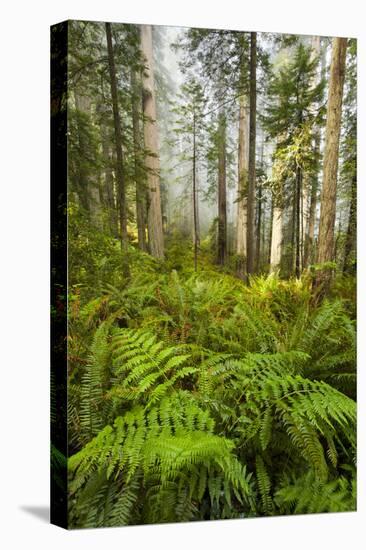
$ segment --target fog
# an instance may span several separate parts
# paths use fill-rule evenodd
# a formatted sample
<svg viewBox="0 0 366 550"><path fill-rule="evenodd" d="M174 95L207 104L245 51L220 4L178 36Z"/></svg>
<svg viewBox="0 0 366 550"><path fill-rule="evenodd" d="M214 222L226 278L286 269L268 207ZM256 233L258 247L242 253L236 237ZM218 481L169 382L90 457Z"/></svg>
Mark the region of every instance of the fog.
<svg viewBox="0 0 366 550"><path fill-rule="evenodd" d="M183 104L180 94L185 77L180 67L183 55L180 49L172 48L172 44L182 41L187 29L178 27L154 27L154 56L156 73L163 77L164 85L168 87L168 99L161 89L161 78L158 77L157 92L159 121L161 174L163 188L167 198L167 209L166 213L168 228L174 230L175 224L188 233L192 230L193 203L191 167L192 161L182 159L183 141L174 135L177 128L177 117L171 109ZM239 117L238 101L234 99L228 104L232 115L228 117L227 130L228 142L227 155L227 214L229 250L234 247L234 229L236 221L237 200L237 170L238 158L237 141ZM199 227L201 239L206 237L212 224L217 217L217 175L209 172L208 162L204 154L197 166L197 194ZM273 144L265 140L259 124L257 131L260 138L257 141L256 156L266 170L261 179L265 180L269 174ZM264 237L270 229L271 203L269 191L263 188L263 215ZM212 103L212 91L206 85L208 110ZM261 107L262 99L258 93L258 106ZM195 77L201 79L196 70ZM265 39L263 39L264 47L266 47Z"/></svg>

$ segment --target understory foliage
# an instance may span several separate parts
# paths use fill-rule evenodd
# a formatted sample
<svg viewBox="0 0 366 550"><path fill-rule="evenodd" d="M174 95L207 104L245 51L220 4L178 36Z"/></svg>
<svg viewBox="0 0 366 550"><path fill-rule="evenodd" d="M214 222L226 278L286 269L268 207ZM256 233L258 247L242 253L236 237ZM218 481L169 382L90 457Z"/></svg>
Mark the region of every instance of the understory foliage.
<svg viewBox="0 0 366 550"><path fill-rule="evenodd" d="M177 244L169 248L166 261L154 264L146 254L134 251L132 269L137 273L128 284L113 276L90 296L90 286L75 285L70 296L69 355L69 519L74 528L287 514L346 511L355 509L356 488L355 484L356 456L355 320L348 283L337 283L337 300L331 297L316 305L312 301L311 282L306 274L300 279L282 281L275 276L253 277L248 285L231 275L215 270L203 254L197 274ZM181 261L186 266L178 272L173 266Z"/></svg>

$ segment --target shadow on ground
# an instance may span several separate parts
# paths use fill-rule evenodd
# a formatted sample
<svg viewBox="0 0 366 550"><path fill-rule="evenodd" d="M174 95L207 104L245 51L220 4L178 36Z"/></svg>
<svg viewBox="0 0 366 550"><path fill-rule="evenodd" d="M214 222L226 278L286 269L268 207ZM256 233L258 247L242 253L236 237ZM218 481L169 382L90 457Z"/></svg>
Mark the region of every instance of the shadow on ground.
<svg viewBox="0 0 366 550"><path fill-rule="evenodd" d="M50 510L49 506L20 506L20 509L25 512L39 519L43 522L49 523L50 519Z"/></svg>

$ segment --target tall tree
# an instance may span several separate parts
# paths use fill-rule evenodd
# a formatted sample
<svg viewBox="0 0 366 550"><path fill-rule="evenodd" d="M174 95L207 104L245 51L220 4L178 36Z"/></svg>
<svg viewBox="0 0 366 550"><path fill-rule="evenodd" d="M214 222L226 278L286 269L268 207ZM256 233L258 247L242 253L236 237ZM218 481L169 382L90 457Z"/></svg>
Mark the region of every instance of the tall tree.
<svg viewBox="0 0 366 550"><path fill-rule="evenodd" d="M247 192L248 172L249 150L249 121L247 101L245 95L241 95L239 99L240 106L239 109L239 128L238 151L238 187L237 210L236 243L236 253L239 257L238 274L244 275L246 268L247 244Z"/></svg>
<svg viewBox="0 0 366 550"><path fill-rule="evenodd" d="M352 252L355 248L356 236L356 228L357 206L357 179L355 174L352 181L352 182L349 212L347 232L345 246L344 255L343 272L345 273L349 272L351 273L355 271L356 263L351 261Z"/></svg>
<svg viewBox="0 0 366 550"><path fill-rule="evenodd" d="M270 273L279 273L282 255L283 233L284 198L284 179L282 171L282 164L278 156L279 151L278 148L273 157L271 180L272 196L272 211L271 228L270 251Z"/></svg>
<svg viewBox="0 0 366 550"><path fill-rule="evenodd" d="M357 200L357 43L355 39L350 39L348 43L346 63L345 94L342 115L343 136L341 146L342 165L340 172L340 183L348 199L348 219L347 232L344 250L343 269L344 273L354 273L356 268L356 254Z"/></svg>
<svg viewBox="0 0 366 550"><path fill-rule="evenodd" d="M107 213L107 224L110 233L113 237L118 238L118 221L117 206L115 203L114 182L113 171L113 155L108 127L102 122L107 116L105 107L100 106L99 110L100 126L100 133L103 161L104 183L103 187L104 191L104 202Z"/></svg>
<svg viewBox="0 0 366 550"><path fill-rule="evenodd" d="M280 200L276 197L273 208L272 223L271 243L270 264L270 272L278 272L280 268L282 250L283 232L283 209Z"/></svg>
<svg viewBox="0 0 366 550"><path fill-rule="evenodd" d="M150 253L155 257L160 259L164 258L164 243L161 204L160 181L159 144L156 116L156 104L153 55L152 32L152 27L149 25L141 25L141 46L143 55L145 59L145 69L143 72L143 102L144 124L144 137L146 153L145 162L147 170L148 204L147 215L147 219Z"/></svg>
<svg viewBox="0 0 366 550"><path fill-rule="evenodd" d="M227 257L227 208L226 185L226 119L224 113L220 111L218 127L218 208L218 262L220 265L224 265Z"/></svg>
<svg viewBox="0 0 366 550"><path fill-rule="evenodd" d="M309 180L318 166L315 162L312 147L315 132L322 121L322 109L317 106L322 93L323 83L315 83L314 79L317 69L317 60L312 57L311 50L300 43L292 59L276 72L270 81L268 88L269 101L263 117L263 123L270 136L276 139L276 149L274 155L274 175L277 180L277 185L284 199L281 204L291 207L290 222L290 271L295 270L296 276L300 275L303 261L302 254L303 249L302 242L303 235L302 226L302 217L303 187L304 173Z"/></svg>
<svg viewBox="0 0 366 550"><path fill-rule="evenodd" d="M196 163L197 165L196 142L196 113L194 110L193 114L192 129L193 138L192 167L192 185L193 207L193 215L194 225L193 229L194 237L194 268L197 272L197 264L198 248L199 240L198 217L198 212L197 189L197 170Z"/></svg>
<svg viewBox="0 0 366 550"><path fill-rule="evenodd" d="M330 71L329 87L326 124L322 190L318 248L318 263L322 264L333 261L334 256L334 232L336 208L337 174L338 168L339 146L341 123L343 90L345 75L345 69L347 42L347 38L334 38L332 42L332 53ZM331 270L327 269L317 271L316 286L323 284L325 291L330 281Z"/></svg>
<svg viewBox="0 0 366 550"><path fill-rule="evenodd" d="M88 157L89 149L93 149L92 138L92 127L90 119L90 98L80 95L80 91L76 88L74 92L75 110L74 114L75 128L75 142L79 153L75 160L75 181L79 202L85 213L90 217L91 209L91 195L90 176L92 172L93 165L87 161ZM72 114L69 118L69 127L70 135L72 135ZM71 174L74 171L70 170Z"/></svg>
<svg viewBox="0 0 366 550"><path fill-rule="evenodd" d="M126 188L124 170L124 160L122 144L122 127L118 104L117 80L112 40L111 23L105 23L108 53L108 61L113 113L116 154L117 158L116 169L116 175L118 192L119 212L120 221L121 243L124 255L123 269L125 276L129 276L128 257L127 259L128 247L127 219Z"/></svg>
<svg viewBox="0 0 366 550"><path fill-rule="evenodd" d="M255 193L256 171L255 154L256 156L256 107L257 91L256 93L257 79L256 75L257 67L257 33L251 32L250 55L250 118L249 123L250 127L249 134L249 156L248 179L247 217L247 274L253 274L255 266L255 245L254 241L255 231Z"/></svg>
<svg viewBox="0 0 366 550"><path fill-rule="evenodd" d="M69 162L68 166L70 185L70 189L75 195L76 201L85 219L91 222L95 228L101 228L101 212L100 187L102 160L99 147L99 136L96 126L96 122L99 98L99 87L95 86L96 74L96 68L99 62L100 48L90 47L90 43L101 38L104 25L88 22L74 22L70 21L68 27L68 45L70 52L68 58L68 81L69 99L68 122Z"/></svg>
<svg viewBox="0 0 366 550"><path fill-rule="evenodd" d="M228 178L231 174L230 133L230 123L237 115L236 106L239 98L239 147L238 174L238 194L237 198L239 227L237 231L236 246L240 262L239 271L245 271L243 264L246 259L246 225L245 221L246 213L246 189L240 189L244 183L243 173L245 164L248 172L248 163L245 151L247 138L244 117L247 119L244 104L247 100L249 85L248 73L249 33L242 33L226 31L214 31L203 29L189 29L177 46L183 51L183 58L182 67L184 71L193 70L200 75L208 94L208 112L216 111L220 113L219 131L222 135L223 126L222 121L224 115L226 120L225 140L213 138L217 145L215 149L217 154L214 160L215 166L219 166L219 174L215 174L215 183L219 177L220 197L224 197L223 182L227 183ZM217 251L218 261L222 263L222 257L227 254L227 245L224 241L227 237L227 232L224 228L228 215L223 213L223 207L225 200L218 207L220 219L219 223L220 237L217 241L221 248L225 247L226 252ZM226 145L225 164L223 160L223 141ZM226 175L224 179L224 163ZM214 194L218 198L219 192Z"/></svg>
<svg viewBox="0 0 366 550"><path fill-rule="evenodd" d="M205 136L204 132L205 128L203 113L204 106L206 101L202 87L195 78L188 78L181 88L181 92L179 98L182 103L172 109L177 116L174 129L176 137L175 143L182 149L179 160L182 169L188 165L188 173L184 170L182 170L182 176L176 179L184 183L189 182L191 185L191 198L193 225L194 267L197 271L197 266L198 250L200 241L198 191L198 171L203 155Z"/></svg>
<svg viewBox="0 0 366 550"><path fill-rule="evenodd" d="M238 40L238 46L240 46L239 67L239 114L238 137L238 185L237 208L236 231L236 253L238 257L237 271L239 276L244 277L246 272L247 250L247 201L248 179L249 151L249 123L248 100L248 89L249 85L248 74L249 61L248 63L248 40L245 33Z"/></svg>
<svg viewBox="0 0 366 550"><path fill-rule="evenodd" d="M315 216L318 193L318 181L320 149L320 125L315 132L313 148L314 161L316 165L314 169L314 173L306 176L303 188L302 203L302 249L301 253L302 257L302 268L307 268L309 261L313 243L315 223ZM321 40L319 36L313 36L311 42L311 59L318 60L321 53ZM315 72L312 83L314 87L315 85L324 78L323 69L320 75Z"/></svg>
<svg viewBox="0 0 366 550"><path fill-rule="evenodd" d="M142 89L140 79L133 67L131 73L132 122L133 130L134 165L134 175L136 190L136 220L138 235L138 245L141 250L147 251L145 214L146 206L146 197L145 176L142 164L142 157L143 147L140 128L141 118Z"/></svg>
<svg viewBox="0 0 366 550"><path fill-rule="evenodd" d="M262 242L264 235L264 227L261 226L264 221L264 217L263 206L265 198L264 195L264 180L265 176L264 155L264 136L262 131L261 143L260 150L261 150L260 159L260 164L259 168L260 172L260 179L259 184L257 184L258 191L257 194L257 211L256 234L255 261L255 270L258 272L261 266L261 250Z"/></svg>

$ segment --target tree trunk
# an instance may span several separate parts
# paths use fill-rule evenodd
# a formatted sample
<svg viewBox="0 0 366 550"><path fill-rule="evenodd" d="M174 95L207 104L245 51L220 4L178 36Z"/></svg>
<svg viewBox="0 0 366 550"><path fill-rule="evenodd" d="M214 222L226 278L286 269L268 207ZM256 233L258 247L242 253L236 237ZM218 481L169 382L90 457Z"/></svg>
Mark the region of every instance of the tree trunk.
<svg viewBox="0 0 366 550"><path fill-rule="evenodd" d="M226 178L226 122L224 113L220 113L219 118L219 148L218 171L218 262L221 266L225 264L227 253L227 223Z"/></svg>
<svg viewBox="0 0 366 550"><path fill-rule="evenodd" d="M258 190L258 200L257 209L258 213L257 218L256 243L255 262L255 268L257 272L260 270L261 264L261 249L262 227L262 210L263 190L262 183ZM265 169L264 168L264 137L262 133L261 148L261 157L260 161L261 165L261 170ZM264 227L263 232L264 234Z"/></svg>
<svg viewBox="0 0 366 550"><path fill-rule="evenodd" d="M101 138L104 169L104 180L105 202L107 209L108 217L107 217L110 234L114 237L118 239L118 227L117 210L115 202L113 176L111 163L109 141L106 133L106 129L101 125Z"/></svg>
<svg viewBox="0 0 366 550"><path fill-rule="evenodd" d="M260 269L260 265L261 245L261 238L262 210L262 187L260 184L258 191L258 215L257 219L256 242L256 250L255 255L256 259L255 264L257 273Z"/></svg>
<svg viewBox="0 0 366 550"><path fill-rule="evenodd" d="M269 263L270 267L269 269L270 273L279 273L281 264L282 254L283 232L283 185L281 182L276 194L272 191L272 213L270 235L270 254Z"/></svg>
<svg viewBox="0 0 366 550"><path fill-rule="evenodd" d="M355 273L355 262L351 263L351 256L356 244L356 227L357 205L357 179L355 175L352 182L350 205L349 214L347 233L346 241L345 246L344 256L343 273Z"/></svg>
<svg viewBox="0 0 366 550"><path fill-rule="evenodd" d="M267 225L267 220L266 211L267 210L263 209L263 217L261 233L261 240L260 249L261 261L260 266L262 270L266 267L267 259L266 243Z"/></svg>
<svg viewBox="0 0 366 550"><path fill-rule="evenodd" d="M318 174L320 170L320 163L321 133L320 128L318 128L315 136L314 153L317 163L316 174L312 183L309 212L309 218L307 236L305 251L305 266L307 267L311 261L311 263L315 261L314 246L315 219L318 196L319 178ZM323 46L321 58L321 81L324 77L326 68L326 47Z"/></svg>
<svg viewBox="0 0 366 550"><path fill-rule="evenodd" d="M101 94L98 100L97 110L103 161L103 172L102 185L103 205L106 211L105 219L106 229L114 238L119 239L118 220L118 207L116 199L115 184L113 169L114 162L111 144L112 142L109 125L108 106L109 99L106 98L104 90L106 79L103 79L101 83Z"/></svg>
<svg viewBox="0 0 366 550"><path fill-rule="evenodd" d="M131 73L132 109L133 136L134 152L134 172L136 191L136 220L138 235L138 245L141 250L147 251L145 213L146 201L143 169L142 164L142 138L140 129L141 111L141 90L142 92L141 82L137 79L135 71L132 68Z"/></svg>
<svg viewBox="0 0 366 550"><path fill-rule="evenodd" d="M113 113L116 153L117 157L116 174L118 192L119 214L120 220L121 242L124 257L123 264L123 271L125 276L129 277L128 257L127 259L128 248L127 219L126 188L124 173L124 162L122 144L122 128L118 105L117 81L112 40L111 27L111 23L105 23L108 53L108 60L111 92Z"/></svg>
<svg viewBox="0 0 366 550"><path fill-rule="evenodd" d="M302 198L302 248L301 252L302 260L302 270L308 266L310 251L310 231L312 232L311 237L311 241L313 241L317 192L317 175L311 183L304 173L304 182ZM313 36L311 43L311 59L313 60L320 55L320 36ZM320 136L320 130L318 129L316 133L314 148L314 154L317 158L319 154ZM318 78L316 75L313 80L312 85L314 88L318 83Z"/></svg>
<svg viewBox="0 0 366 550"><path fill-rule="evenodd" d="M270 210L269 223L268 246L266 260L267 263L270 267L270 272L271 270L271 250L272 244L273 226L274 206L274 200L273 195L272 193ZM282 234L282 229L281 232Z"/></svg>
<svg viewBox="0 0 366 550"><path fill-rule="evenodd" d="M198 248L200 245L200 221L199 202L199 180L197 172L197 167L196 169L196 197L195 201L196 205L196 216L197 236L197 240Z"/></svg>
<svg viewBox="0 0 366 550"><path fill-rule="evenodd" d="M197 200L196 177L196 116L193 112L193 148L192 185L193 204L194 238L194 270L197 271L198 242L198 209Z"/></svg>
<svg viewBox="0 0 366 550"><path fill-rule="evenodd" d="M244 276L246 269L247 243L247 187L248 171L249 149L249 119L247 109L247 102L245 96L241 96L239 107L239 128L238 161L238 187L237 210L236 243L236 253L238 257L238 272L239 276Z"/></svg>
<svg viewBox="0 0 366 550"><path fill-rule="evenodd" d="M291 224L291 252L290 271L291 275L294 273L296 264L296 217L297 201L296 184L293 193L292 201Z"/></svg>
<svg viewBox="0 0 366 550"><path fill-rule="evenodd" d="M101 202L101 194L100 173L96 170L90 171L86 171L83 166L83 159L85 156L87 148L84 143L82 128L79 132L79 147L81 162L79 161L79 170L80 186L82 200L81 204L89 214L89 218L93 225L99 229L102 229ZM92 124L93 116L91 103L91 99L89 96L82 94L79 90L75 92L75 105L78 111L87 116Z"/></svg>
<svg viewBox="0 0 366 550"><path fill-rule="evenodd" d="M335 262L337 262L339 253L340 243L342 232L342 218L341 213L339 214L338 227L336 233L333 257Z"/></svg>
<svg viewBox="0 0 366 550"><path fill-rule="evenodd" d="M280 268L281 256L282 251L283 229L283 220L282 215L283 213L281 208L275 206L273 209L272 230L271 248L270 273L278 272Z"/></svg>
<svg viewBox="0 0 366 550"><path fill-rule="evenodd" d="M337 173L338 168L339 144L341 121L342 101L345 72L345 65L347 45L347 38L334 38L332 44L332 55L330 71L328 103L327 108L327 117L325 137L325 145L323 169L323 175L318 250L318 263L322 264L333 260L334 246L334 229L336 209ZM324 284L324 291L326 291L330 281L330 277L331 273L329 269L325 269L318 272L316 285Z"/></svg>
<svg viewBox="0 0 366 550"><path fill-rule="evenodd" d="M301 273L301 251L302 247L301 236L301 209L302 187L302 172L300 167L297 167L296 172L296 228L295 232L296 234L296 244L295 267L295 274L298 279Z"/></svg>
<svg viewBox="0 0 366 550"><path fill-rule="evenodd" d="M306 173L304 173L302 178L303 182L301 193L301 209L300 244L300 259L301 271L305 268L307 264L307 260L306 251L308 241L309 221L310 206L309 202L310 200L311 188L310 179Z"/></svg>
<svg viewBox="0 0 366 550"><path fill-rule="evenodd" d="M144 135L145 147L147 151L145 158L145 163L147 171L148 203L147 219L150 253L155 257L160 259L164 258L164 246L162 216L160 189L160 172L159 149L158 131L156 119L156 104L154 74L153 54L152 43L152 27L149 25L141 25L141 42L142 52L145 59L145 70L143 73L143 98L144 126Z"/></svg>
<svg viewBox="0 0 366 550"><path fill-rule="evenodd" d="M80 113L89 114L89 107L90 101L86 100L85 96L81 96L76 90L74 93L75 105L77 113L78 150L77 165L77 194L80 205L86 213L90 216L90 188L88 180L88 175L85 169L83 161L83 155L86 149L84 141L83 133L80 122Z"/></svg>
<svg viewBox="0 0 366 550"><path fill-rule="evenodd" d="M318 195L318 167L316 173L312 182L311 189L308 223L308 227L305 244L304 261L304 267L308 266L310 262L313 262L313 247L314 239L315 223L315 219ZM318 157L320 153L320 131L318 131L315 138L314 154Z"/></svg>
<svg viewBox="0 0 366 550"><path fill-rule="evenodd" d="M255 194L256 172L255 158L256 152L256 77L257 55L257 48L256 44L257 36L255 32L251 32L250 59L250 124L249 147L249 162L248 185L247 214L247 273L251 275L254 271L254 262L255 258L254 249L255 217Z"/></svg>

